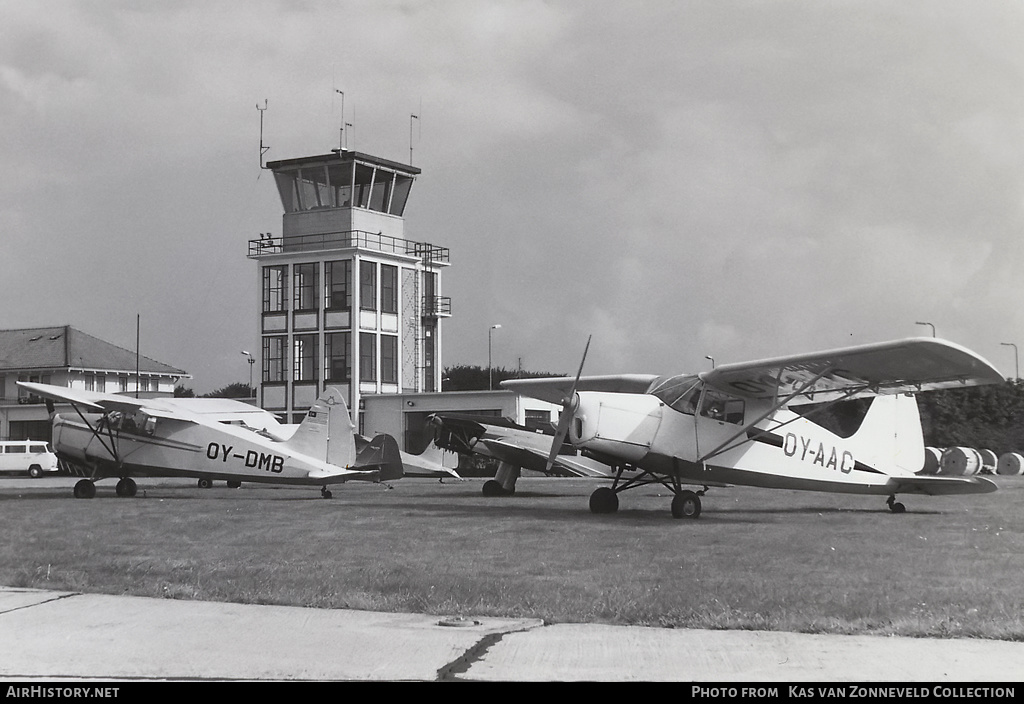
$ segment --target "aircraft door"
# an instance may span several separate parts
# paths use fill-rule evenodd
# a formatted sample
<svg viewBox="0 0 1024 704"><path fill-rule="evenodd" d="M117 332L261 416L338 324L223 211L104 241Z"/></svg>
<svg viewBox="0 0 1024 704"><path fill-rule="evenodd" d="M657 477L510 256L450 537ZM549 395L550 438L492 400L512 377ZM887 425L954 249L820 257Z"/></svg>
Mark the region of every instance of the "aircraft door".
<svg viewBox="0 0 1024 704"><path fill-rule="evenodd" d="M745 420L746 406L744 399L729 395L705 386L701 395L695 419L697 449L700 456L713 451L741 431Z"/></svg>

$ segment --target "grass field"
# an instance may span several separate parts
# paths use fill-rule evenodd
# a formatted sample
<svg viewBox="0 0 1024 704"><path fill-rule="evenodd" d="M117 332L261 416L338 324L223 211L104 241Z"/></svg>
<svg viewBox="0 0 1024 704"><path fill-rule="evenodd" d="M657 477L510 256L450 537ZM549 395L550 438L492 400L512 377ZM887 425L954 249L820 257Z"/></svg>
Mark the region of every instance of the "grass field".
<svg viewBox="0 0 1024 704"><path fill-rule="evenodd" d="M138 498L115 498L112 482L101 482L95 500L73 500L70 479L0 480L0 585L185 599L431 613L440 615L540 617L550 622L595 622L659 626L1024 640L1024 477L998 477L999 493L964 497L902 497L908 513L896 516L886 509L884 498L738 488L712 489L704 499L704 513L697 522L670 518L670 492L657 486L623 493L617 515L591 515L587 504L594 480L523 478L514 497L484 498L480 480L439 483L435 480L402 479L387 491L382 484L336 486L333 500L320 500L318 489L251 485L203 490L184 480L140 480Z"/></svg>

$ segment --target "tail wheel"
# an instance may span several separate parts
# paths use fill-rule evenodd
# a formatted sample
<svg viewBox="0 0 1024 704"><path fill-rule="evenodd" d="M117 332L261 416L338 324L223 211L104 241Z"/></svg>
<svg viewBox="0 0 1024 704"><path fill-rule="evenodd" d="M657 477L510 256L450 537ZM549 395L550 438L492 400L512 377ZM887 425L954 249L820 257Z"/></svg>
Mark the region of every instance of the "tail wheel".
<svg viewBox="0 0 1024 704"><path fill-rule="evenodd" d="M598 514L602 514L613 513L617 511L619 503L616 492L610 488L606 487L600 487L592 493L589 503L591 512Z"/></svg>
<svg viewBox="0 0 1024 704"><path fill-rule="evenodd" d="M904 513L906 509L905 505L895 500L895 495L890 495L887 501L887 505L892 513L899 514Z"/></svg>
<svg viewBox="0 0 1024 704"><path fill-rule="evenodd" d="M677 494L673 499L671 507L673 518L677 518L695 519L699 517L701 512L701 502L699 497L694 491L685 490Z"/></svg>

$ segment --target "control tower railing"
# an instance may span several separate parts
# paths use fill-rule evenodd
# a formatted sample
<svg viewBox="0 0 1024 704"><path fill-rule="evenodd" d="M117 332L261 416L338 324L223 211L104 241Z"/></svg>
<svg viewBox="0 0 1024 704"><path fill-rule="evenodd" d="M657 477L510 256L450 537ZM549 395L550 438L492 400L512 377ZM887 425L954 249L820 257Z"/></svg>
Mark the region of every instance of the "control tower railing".
<svg viewBox="0 0 1024 704"><path fill-rule="evenodd" d="M354 230L350 231L279 237L264 237L248 241L248 258L258 258L269 255L299 252L311 252L353 248L371 249L376 251L415 256L425 262L449 264L449 248L422 242L416 242L382 234Z"/></svg>

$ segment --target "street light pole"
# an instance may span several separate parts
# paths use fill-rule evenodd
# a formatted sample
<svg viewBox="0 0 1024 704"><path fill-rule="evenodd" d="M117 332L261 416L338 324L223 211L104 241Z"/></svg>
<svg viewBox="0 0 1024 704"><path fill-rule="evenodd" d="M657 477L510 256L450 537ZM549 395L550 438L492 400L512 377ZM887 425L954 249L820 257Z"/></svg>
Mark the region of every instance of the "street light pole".
<svg viewBox="0 0 1024 704"><path fill-rule="evenodd" d="M711 361L712 369L716 368L715 367L715 361L713 357L708 355L705 355L705 359Z"/></svg>
<svg viewBox="0 0 1024 704"><path fill-rule="evenodd" d="M932 333L932 338L936 337L936 331L935 327L932 323L928 322L917 322L914 324L921 325L926 325L931 327Z"/></svg>
<svg viewBox="0 0 1024 704"><path fill-rule="evenodd" d="M500 324L496 324L489 327L488 338L488 362L489 384L489 390L493 390L492 352L492 334L493 330L502 328Z"/></svg>
<svg viewBox="0 0 1024 704"><path fill-rule="evenodd" d="M243 349L240 353L248 357L249 371L249 393L253 396L255 396L255 391L253 387L253 368L255 361L251 353Z"/></svg>
<svg viewBox="0 0 1024 704"><path fill-rule="evenodd" d="M1011 346L1014 348L1015 362L1015 380L1020 378L1019 371L1018 353L1018 349L1016 344L1012 343L1001 342L1000 345Z"/></svg>

